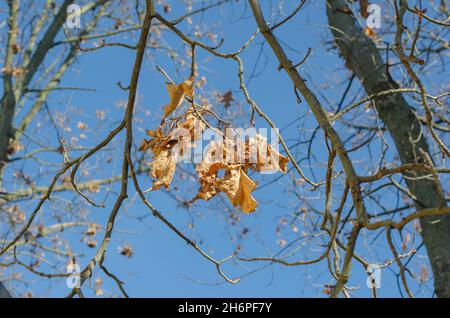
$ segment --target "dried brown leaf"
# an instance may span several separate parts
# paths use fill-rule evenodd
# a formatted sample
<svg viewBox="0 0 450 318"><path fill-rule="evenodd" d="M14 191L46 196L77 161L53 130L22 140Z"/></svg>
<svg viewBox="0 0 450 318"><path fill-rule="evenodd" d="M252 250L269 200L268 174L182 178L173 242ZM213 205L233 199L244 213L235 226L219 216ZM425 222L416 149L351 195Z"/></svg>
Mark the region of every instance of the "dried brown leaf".
<svg viewBox="0 0 450 318"><path fill-rule="evenodd" d="M235 166L237 167L232 167L228 170L225 171L225 175L223 179L218 180L217 185L219 190L227 194L228 197L233 206L239 206L244 212L249 213L255 211L258 204L256 200L250 194L256 189L256 185L241 168L240 166Z"/></svg>
<svg viewBox="0 0 450 318"><path fill-rule="evenodd" d="M172 181L176 168L176 155L172 154L170 150L163 150L158 154L154 157L153 161L148 164L151 168L151 176L156 179L153 182L152 190L156 190L163 186L168 190Z"/></svg>
<svg viewBox="0 0 450 318"><path fill-rule="evenodd" d="M164 111L163 120L169 116L182 102L185 96L192 99L194 92L194 86L193 88L194 80L192 76L190 78L183 82L179 84L175 84L169 83L165 85L169 94L170 99L170 103L166 105Z"/></svg>
<svg viewBox="0 0 450 318"><path fill-rule="evenodd" d="M232 101L234 101L233 95L231 89L222 95L221 98L220 102L223 103L224 107L226 108L230 107Z"/></svg>

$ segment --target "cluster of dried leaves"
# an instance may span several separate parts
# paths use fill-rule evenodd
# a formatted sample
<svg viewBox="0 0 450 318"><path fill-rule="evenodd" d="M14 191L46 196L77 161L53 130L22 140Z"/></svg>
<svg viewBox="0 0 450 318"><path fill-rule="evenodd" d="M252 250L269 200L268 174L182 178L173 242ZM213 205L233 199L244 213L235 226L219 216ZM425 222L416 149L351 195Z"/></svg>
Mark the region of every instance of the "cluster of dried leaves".
<svg viewBox="0 0 450 318"><path fill-rule="evenodd" d="M225 133L219 131L224 138L210 142L201 162L196 165L196 169L201 187L190 203L200 199L207 201L221 192L225 193L234 207L239 206L243 212L250 213L256 210L258 203L252 196L252 192L256 189L256 184L248 175L249 170L258 172L277 171L286 172L286 167L289 159L283 156L272 147L263 136L258 135L248 138L244 141L227 138ZM152 139L144 139L141 144L139 150L144 151L150 150L153 155L152 161L148 163L151 175L154 179L151 190L156 190L163 187L168 190L173 179L176 168L177 159L185 154L188 147L194 147L196 141L200 140L203 132L208 125L194 103L194 81L192 77L179 84L167 84L170 101L165 107L163 118L159 127L154 130L147 130L147 135ZM182 104L185 99L191 104L188 109L183 115L173 118L166 123L167 117Z"/></svg>

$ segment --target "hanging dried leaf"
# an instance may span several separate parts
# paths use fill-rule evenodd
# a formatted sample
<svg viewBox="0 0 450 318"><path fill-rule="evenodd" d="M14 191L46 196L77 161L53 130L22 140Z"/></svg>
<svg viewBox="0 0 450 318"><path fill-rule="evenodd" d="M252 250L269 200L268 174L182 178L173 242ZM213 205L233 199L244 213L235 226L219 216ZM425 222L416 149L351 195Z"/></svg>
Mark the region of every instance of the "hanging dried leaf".
<svg viewBox="0 0 450 318"><path fill-rule="evenodd" d="M401 246L403 251L406 251L408 248L408 244L411 240L411 237L410 233L407 233L403 241Z"/></svg>
<svg viewBox="0 0 450 318"><path fill-rule="evenodd" d="M153 161L148 164L151 168L151 176L156 179L153 183L152 190L156 190L163 186L167 189L169 189L170 184L172 181L176 168L176 155L172 154L170 150L162 150L159 154L155 156Z"/></svg>
<svg viewBox="0 0 450 318"><path fill-rule="evenodd" d="M178 127L181 128L185 129L190 132L191 141L197 141L201 139L203 131L205 130L206 126L206 124L192 111L190 111L186 113L185 117L185 121L179 124Z"/></svg>
<svg viewBox="0 0 450 318"><path fill-rule="evenodd" d="M232 101L234 101L233 95L231 90L230 90L223 94L223 96L221 98L220 102L223 103L224 107L226 108L230 107Z"/></svg>
<svg viewBox="0 0 450 318"><path fill-rule="evenodd" d="M23 144L22 144L18 141L14 141L7 146L6 151L8 155L12 155L24 149L25 148Z"/></svg>
<svg viewBox="0 0 450 318"><path fill-rule="evenodd" d="M87 124L84 123L80 121L78 121L77 126L78 129L83 130L87 129Z"/></svg>
<svg viewBox="0 0 450 318"><path fill-rule="evenodd" d="M191 204L198 199L201 199L207 201L220 192L215 186L217 175L217 171L227 166L222 161L223 156L222 152L224 149L222 142L218 141L212 141L209 145L202 162L197 165L196 170L199 176L199 180L201 187L197 194L190 202Z"/></svg>
<svg viewBox="0 0 450 318"><path fill-rule="evenodd" d="M196 167L200 178L201 187L198 193L192 202L198 199L208 200L220 192L224 192L228 197L233 206L239 206L244 212L248 213L252 212L256 209L257 203L251 196L251 192L256 188L256 184L250 179L242 169L242 165L228 161L237 159L232 152L233 148L225 146L225 143L221 141L213 141L210 144L203 161ZM220 169L225 169L224 177L219 179L217 175Z"/></svg>
<svg viewBox="0 0 450 318"><path fill-rule="evenodd" d="M95 236L97 232L97 225L95 224L91 224L85 232L84 235L89 236Z"/></svg>
<svg viewBox="0 0 450 318"><path fill-rule="evenodd" d="M243 212L250 213L256 210L258 204L251 194L256 188L256 183L246 174L249 169L259 172L277 171L286 172L289 159L281 154L269 144L265 138L260 135L256 135L243 142L234 137L210 142L209 147L202 162L196 165L196 169L201 187L191 203L198 199L208 200L221 192L225 193L234 207L239 206ZM172 119L168 128L164 121L174 110L178 108L185 98L193 98L194 90L194 80L192 77L182 83L178 84L167 84L167 88L170 98L170 103L165 106L163 118L159 128L152 130L147 130L147 134L151 139L144 139L139 147L140 151L152 150L153 160L149 163L151 175L154 179L151 190L156 190L162 187L169 188L175 173L177 158L185 155L190 147L194 147L196 141L200 140L207 125L195 109L190 108L184 115ZM229 91L220 96L220 101L227 109L234 100L232 92ZM223 177L219 177L219 171L223 171Z"/></svg>
<svg viewBox="0 0 450 318"><path fill-rule="evenodd" d="M96 296L100 296L104 294L103 289L102 291L101 287L103 283L103 280L101 278L97 278L95 281L95 294Z"/></svg>
<svg viewBox="0 0 450 318"><path fill-rule="evenodd" d="M89 248L95 248L97 245L97 241L93 240L94 239L89 239L86 243Z"/></svg>
<svg viewBox="0 0 450 318"><path fill-rule="evenodd" d="M226 160L232 156L230 147L226 147L222 141L211 141L205 154L202 162L198 164L196 170L199 175L200 179L207 179L211 177L215 176L218 170L226 167L228 162L233 163L231 160Z"/></svg>
<svg viewBox="0 0 450 318"><path fill-rule="evenodd" d="M189 111L184 117L184 121L177 123L176 128L171 131L170 136L170 140L173 141L173 150L177 152L178 155L183 156L186 154L189 149L195 147L195 142L201 139L204 130L206 126L204 122L193 112Z"/></svg>
<svg viewBox="0 0 450 318"><path fill-rule="evenodd" d="M235 207L238 206L245 212L248 213L255 211L258 204L255 199L250 194L256 189L256 185L241 168L240 166L235 166L237 167L232 167L228 170L226 170L224 178L218 181L218 187L222 192L226 193L230 201Z"/></svg>
<svg viewBox="0 0 450 318"><path fill-rule="evenodd" d="M6 75L11 75L14 77L20 77L25 74L26 70L25 68L21 67L3 67L1 70L2 73Z"/></svg>
<svg viewBox="0 0 450 318"><path fill-rule="evenodd" d="M93 183L89 183L88 186L87 190L92 193L98 193L100 192L100 188L99 188L98 184Z"/></svg>
<svg viewBox="0 0 450 318"><path fill-rule="evenodd" d="M169 94L170 99L170 103L166 105L164 110L163 121L181 104L185 96L192 99L193 97L194 89L193 85L194 81L193 77L190 78L183 82L179 84L175 84L169 83L165 85Z"/></svg>
<svg viewBox="0 0 450 318"><path fill-rule="evenodd" d="M248 154L246 156L251 159L256 157L256 163L254 169L259 172L280 171L286 174L287 168L287 164L289 161L288 157L283 156L270 145L265 138L258 134L254 137L249 139L249 140L246 144Z"/></svg>
<svg viewBox="0 0 450 318"><path fill-rule="evenodd" d="M373 28L367 26L367 27L364 28L364 32L366 35L367 36L371 38L374 38L378 35L377 34L374 30Z"/></svg>
<svg viewBox="0 0 450 318"><path fill-rule="evenodd" d="M172 139L170 135L164 135L163 131L159 128L153 130L146 130L148 136L153 138L149 140L145 139L141 142L140 148L139 146L139 151L145 151L149 149L156 155L157 155L162 151L166 149L170 149L175 143Z"/></svg>
<svg viewBox="0 0 450 318"><path fill-rule="evenodd" d="M133 255L133 250L132 246L127 244L128 245L126 245L119 247L119 252L120 254L129 258L131 258Z"/></svg>
<svg viewBox="0 0 450 318"><path fill-rule="evenodd" d="M139 148L140 151L145 151L149 149L153 152L153 161L147 164L151 167L151 176L156 179L153 184L152 190L156 190L163 186L168 189L175 173L176 163L178 156L183 156L188 147L194 147L193 141L199 140L206 125L198 117L196 113L192 111L188 111L184 117L184 121L177 120L176 125L172 125L173 128L166 136L161 127L154 130L147 130L147 136L152 137L150 140L144 139Z"/></svg>
<svg viewBox="0 0 450 318"><path fill-rule="evenodd" d="M7 212L11 214L11 220L14 222L12 223L18 224L22 223L26 220L26 216L25 215L20 209L18 205L15 205L10 208L6 209L6 213Z"/></svg>
<svg viewBox="0 0 450 318"><path fill-rule="evenodd" d="M233 206L239 206L244 212L249 213L254 212L258 204L250 194L255 190L256 186L255 182L249 178L246 172L247 169L252 169L259 172L268 171L279 171L286 172L286 166L289 159L280 154L268 144L266 139L260 135L256 135L245 142L239 142L235 143L228 140L216 141L211 142L202 162L198 164L196 169L199 176L201 187L197 194L191 201L192 202L198 199L208 200L215 196L218 192L224 192L228 197ZM218 170L225 170L223 178L218 178Z"/></svg>
<svg viewBox="0 0 450 318"><path fill-rule="evenodd" d="M166 12L166 14L169 13L171 11L171 7L170 4L165 4L163 8L165 14Z"/></svg>
<svg viewBox="0 0 450 318"><path fill-rule="evenodd" d="M367 19L369 15L367 9L369 5L369 2L366 0L360 0L360 13L363 18Z"/></svg>
<svg viewBox="0 0 450 318"><path fill-rule="evenodd" d="M425 283L429 278L428 268L424 265L422 265L419 273L418 278L419 283Z"/></svg>

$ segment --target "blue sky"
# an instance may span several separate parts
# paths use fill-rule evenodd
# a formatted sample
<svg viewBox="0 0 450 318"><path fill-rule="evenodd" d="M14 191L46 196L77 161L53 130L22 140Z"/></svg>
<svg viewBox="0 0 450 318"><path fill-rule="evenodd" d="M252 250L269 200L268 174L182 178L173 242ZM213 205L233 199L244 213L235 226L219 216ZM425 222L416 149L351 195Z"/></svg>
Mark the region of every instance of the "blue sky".
<svg viewBox="0 0 450 318"><path fill-rule="evenodd" d="M222 266L229 277L243 277L239 283L234 285L224 282L216 272L216 268L159 221L151 216L135 194L130 182L130 197L119 214L114 235L106 256L106 267L125 282L125 288L130 296L141 297L324 297L323 286L332 282L326 268L326 262L307 266L287 267L262 262L256 263L229 261ZM319 246L320 239L300 238L301 234L310 230L298 223L299 233L294 233L286 226L281 228L281 236L275 232L282 218L290 222L305 204L297 199L301 197L317 208L324 206L323 194L309 191L307 187L299 187L295 196L287 190L293 182L293 172L254 192L260 206L254 214L248 215L236 210L240 218L237 226L230 226L218 197L207 203L198 201L187 211L179 206L164 190L149 193L148 198L157 209L214 257L220 259L231 254L239 243L243 256L269 256L282 250L277 241L282 238L288 242L297 240L298 254L288 259L293 260L318 257L324 248ZM61 85L95 88L96 92L66 92L53 94L49 101L49 110L67 114L66 123L73 131L64 133L67 138L77 134L76 122L82 121L88 124L88 139L79 141L80 145L89 146L97 142L121 119L123 108L117 107L118 101L126 100L127 94L116 85L119 80L126 85L129 79L134 57L134 52L121 48L106 48L81 55L73 69L67 72ZM327 43L330 39L323 1L310 1L303 11L276 32L292 61L301 60L310 47L313 52L300 72L328 110L338 103L349 76L337 54ZM296 144L300 134L310 134L317 125L305 102L297 104L292 84L284 72L277 70L278 64L269 48L259 34L252 45L242 55L248 75L254 68L256 75L249 84L250 93L254 99L278 127L282 128L301 117L282 132L289 145ZM163 76L154 69L157 64L162 67L178 82L184 80L190 72L187 68L177 69L177 65L162 51L149 51L142 68L138 91L139 101L137 109L143 120L135 123L135 144L145 137L144 129L157 127L162 114L162 108L168 101ZM233 2L220 8L214 8L204 15L193 17L193 25L208 26L226 40L220 49L223 53L233 51L242 45L257 28L250 12L242 4ZM207 77L206 91L223 93L231 89L237 102L232 105L242 121L249 123L249 108L239 91L236 63L215 58L203 51L198 51L199 76ZM113 154L111 163L105 163L104 157L91 160L93 174L101 177L120 173L122 134L111 144ZM323 135L319 132L311 148L315 159L310 170L305 159L299 163L309 177L323 179L327 153L323 141ZM39 296L61 296L69 292L62 278L50 283L28 273L23 274L33 283L29 288ZM363 232L358 247L373 263L381 263L390 257L384 243L373 242ZM365 285L367 275L361 266L355 262L350 286L360 287L351 294L362 297L370 297L370 291ZM398 296L397 281L389 268L382 271L382 287L379 291L381 296ZM70 239L74 251L81 250L87 255L79 260L84 266L94 251L86 249L79 239L83 229L75 229L64 234ZM118 188L116 183L110 191L104 189L94 198L111 206ZM91 218L100 224L105 224L110 209L88 208ZM351 154L360 173L364 172L364 165L371 161L368 151ZM416 273L427 262L423 247L410 265ZM96 271L93 278L102 276L104 290L118 296L118 291L113 282ZM97 130L94 113L97 108L106 112L106 124ZM174 0L169 18L178 17L185 9L181 1ZM118 247L131 244L135 253L131 259L119 255ZM171 47L181 48L181 41L166 31L164 38ZM345 105L362 96L357 83L351 90ZM195 193L197 185L183 180L179 186L187 193ZM430 295L429 285L421 286L413 282L413 290L421 295ZM33 131L49 136L55 133L50 126L33 127ZM293 152L299 159L306 157L307 145L300 144ZM280 176L280 174L254 178L262 185ZM51 212L50 205L45 205L38 219L46 221ZM235 241L230 240L244 227L250 230L248 235ZM143 175L139 180L145 189L151 185L151 178ZM375 163L380 152L380 142L376 142L372 151ZM177 26L188 33L191 27L184 21ZM222 104L216 103L212 108L220 113L224 112ZM290 3L283 5L284 12L290 12L294 6ZM137 34L130 38L116 38L133 44ZM277 1L263 1L267 13L270 4L275 5ZM382 200L391 201L395 198L387 192ZM257 127L268 127L264 121L257 119ZM368 208L375 212L376 205L368 202ZM27 171L35 171L36 165L31 163ZM62 259L56 266L64 269L65 263ZM93 296L93 291L86 287L85 294ZM194 9L201 6L201 1L194 1ZM277 16L267 16L267 20L275 21ZM49 161L61 159L46 156ZM48 266L42 264L42 270L49 270ZM189 229L193 217L194 227Z"/></svg>

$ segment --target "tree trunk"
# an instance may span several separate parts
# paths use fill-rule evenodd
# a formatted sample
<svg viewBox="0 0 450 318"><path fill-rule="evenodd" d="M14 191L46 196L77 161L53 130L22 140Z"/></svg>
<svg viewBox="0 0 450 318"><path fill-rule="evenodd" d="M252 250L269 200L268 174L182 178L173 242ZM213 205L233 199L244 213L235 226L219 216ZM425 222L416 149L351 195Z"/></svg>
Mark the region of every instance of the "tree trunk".
<svg viewBox="0 0 450 318"><path fill-rule="evenodd" d="M348 68L358 77L367 94L370 95L399 87L392 79L381 57L380 53L371 39L366 36L348 10L341 10L344 8L348 9L344 0L327 0L327 14L331 31ZM402 163L421 162L425 161L423 153L429 154L427 142L421 131L420 122L411 108L401 94L396 94L375 98L374 103L379 116L383 121L395 144ZM450 215L421 218L422 236L429 257L434 278L435 291L438 297L450 297ZM407 186L412 194L416 197L415 204L417 210L446 206L446 202L440 185L429 179L412 180L406 179ZM416 177L423 175L422 173L415 173ZM409 141L417 139L416 143Z"/></svg>

